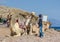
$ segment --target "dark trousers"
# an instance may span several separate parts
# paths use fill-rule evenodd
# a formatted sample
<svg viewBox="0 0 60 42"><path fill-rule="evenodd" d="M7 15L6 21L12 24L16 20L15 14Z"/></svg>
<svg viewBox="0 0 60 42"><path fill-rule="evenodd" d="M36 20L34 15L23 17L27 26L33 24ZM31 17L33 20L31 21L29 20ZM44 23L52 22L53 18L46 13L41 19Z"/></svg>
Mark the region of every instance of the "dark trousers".
<svg viewBox="0 0 60 42"><path fill-rule="evenodd" d="M40 26L40 35L38 36L43 37L44 35L44 34L42 30L42 26Z"/></svg>

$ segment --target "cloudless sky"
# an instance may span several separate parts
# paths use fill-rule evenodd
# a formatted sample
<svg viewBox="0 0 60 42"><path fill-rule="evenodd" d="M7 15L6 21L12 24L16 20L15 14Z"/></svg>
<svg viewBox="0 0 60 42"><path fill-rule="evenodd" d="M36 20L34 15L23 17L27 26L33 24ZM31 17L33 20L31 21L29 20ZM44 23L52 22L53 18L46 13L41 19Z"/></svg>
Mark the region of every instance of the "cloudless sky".
<svg viewBox="0 0 60 42"><path fill-rule="evenodd" d="M31 12L33 11L37 13L37 15L41 14L48 15L49 18L52 18L60 21L60 0L0 0L0 5L8 6L11 7L18 8Z"/></svg>

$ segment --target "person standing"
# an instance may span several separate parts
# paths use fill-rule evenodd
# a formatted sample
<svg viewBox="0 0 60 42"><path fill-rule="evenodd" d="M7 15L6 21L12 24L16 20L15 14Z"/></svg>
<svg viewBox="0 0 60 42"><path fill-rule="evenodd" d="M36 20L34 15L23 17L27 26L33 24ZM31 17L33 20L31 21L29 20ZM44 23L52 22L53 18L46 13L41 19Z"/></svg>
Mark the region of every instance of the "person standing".
<svg viewBox="0 0 60 42"><path fill-rule="evenodd" d="M11 22L12 15L7 15L7 27L10 27L12 25L10 24Z"/></svg>
<svg viewBox="0 0 60 42"><path fill-rule="evenodd" d="M10 24L9 23L9 15L7 15L7 26L8 28Z"/></svg>
<svg viewBox="0 0 60 42"><path fill-rule="evenodd" d="M40 29L40 33L39 37L43 37L44 35L42 27L42 14L40 14L38 20L38 24Z"/></svg>
<svg viewBox="0 0 60 42"><path fill-rule="evenodd" d="M25 24L26 28L26 32L28 33L25 34L29 34L30 30L30 26L31 16L27 16L26 19Z"/></svg>

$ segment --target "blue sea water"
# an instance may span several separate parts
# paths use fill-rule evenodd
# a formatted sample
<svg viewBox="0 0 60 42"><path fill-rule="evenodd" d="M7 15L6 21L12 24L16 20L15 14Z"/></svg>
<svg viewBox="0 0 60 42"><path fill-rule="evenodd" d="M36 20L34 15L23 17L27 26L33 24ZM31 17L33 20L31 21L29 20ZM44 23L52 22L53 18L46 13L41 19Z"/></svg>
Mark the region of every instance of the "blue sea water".
<svg viewBox="0 0 60 42"><path fill-rule="evenodd" d="M56 30L60 30L60 27L50 27Z"/></svg>

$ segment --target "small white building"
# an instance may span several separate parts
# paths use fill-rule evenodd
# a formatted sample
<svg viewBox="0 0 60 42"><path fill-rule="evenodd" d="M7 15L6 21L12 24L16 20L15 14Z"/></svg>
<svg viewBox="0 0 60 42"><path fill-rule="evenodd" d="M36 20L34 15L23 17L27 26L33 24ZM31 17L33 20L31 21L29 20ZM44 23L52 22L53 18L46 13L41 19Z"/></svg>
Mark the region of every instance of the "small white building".
<svg viewBox="0 0 60 42"><path fill-rule="evenodd" d="M43 16L42 22L43 21L47 22L48 20L48 16L44 15Z"/></svg>

